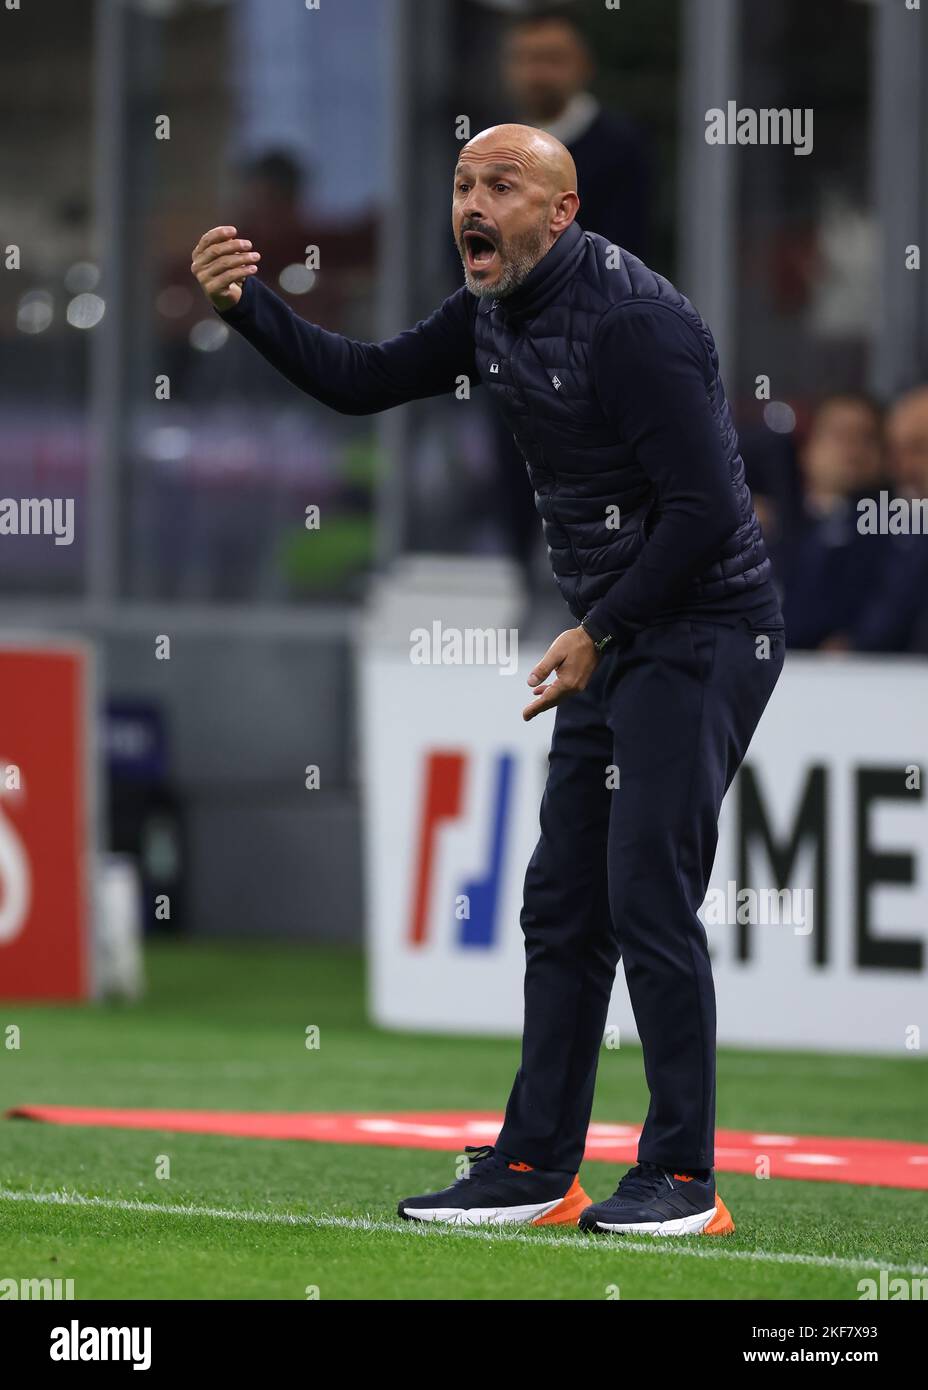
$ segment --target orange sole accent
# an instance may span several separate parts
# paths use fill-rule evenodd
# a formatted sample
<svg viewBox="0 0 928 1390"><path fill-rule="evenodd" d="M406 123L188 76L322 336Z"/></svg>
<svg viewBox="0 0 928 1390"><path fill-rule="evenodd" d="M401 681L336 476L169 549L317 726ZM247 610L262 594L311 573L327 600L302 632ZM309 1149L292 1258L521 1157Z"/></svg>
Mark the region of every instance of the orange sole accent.
<svg viewBox="0 0 928 1390"><path fill-rule="evenodd" d="M551 1224L576 1224L580 1214L587 1206L591 1205L591 1200L579 1184L579 1180L576 1176L568 1192L558 1205L547 1214L534 1220L531 1224L541 1226Z"/></svg>
<svg viewBox="0 0 928 1390"><path fill-rule="evenodd" d="M717 1192L716 1197L717 1212L711 1221L700 1234L710 1236L723 1236L733 1234L735 1230L735 1225L729 1211Z"/></svg>

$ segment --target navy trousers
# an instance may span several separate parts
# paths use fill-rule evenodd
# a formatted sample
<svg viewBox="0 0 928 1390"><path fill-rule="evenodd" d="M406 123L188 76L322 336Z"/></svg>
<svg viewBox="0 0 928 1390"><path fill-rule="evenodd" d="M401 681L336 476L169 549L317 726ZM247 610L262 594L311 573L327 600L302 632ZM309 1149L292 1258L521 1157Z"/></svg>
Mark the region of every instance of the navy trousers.
<svg viewBox="0 0 928 1390"><path fill-rule="evenodd" d="M537 845L527 870L521 919L526 955L523 1054L496 1146L506 1154L540 1168L577 1172L583 1154L612 985L620 956L641 1042L650 1102L637 1157L672 1168L710 1168L714 1164L716 1012L706 932L697 915L705 897L717 846L719 809L783 667L783 631L772 631L765 645L749 625L685 620L648 628L623 650L603 655L585 691L570 696L557 707Z"/></svg>

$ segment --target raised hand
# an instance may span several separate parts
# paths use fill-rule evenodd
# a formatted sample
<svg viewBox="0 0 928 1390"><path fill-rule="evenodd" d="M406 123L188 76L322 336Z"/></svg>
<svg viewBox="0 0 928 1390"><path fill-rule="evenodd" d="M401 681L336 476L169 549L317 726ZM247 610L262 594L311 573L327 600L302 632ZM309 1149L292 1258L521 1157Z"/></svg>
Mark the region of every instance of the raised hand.
<svg viewBox="0 0 928 1390"><path fill-rule="evenodd" d="M245 278L257 270L260 253L254 250L250 241L236 238L236 227L220 226L205 233L193 250L191 270L207 297L218 310L225 311L234 306L240 299Z"/></svg>

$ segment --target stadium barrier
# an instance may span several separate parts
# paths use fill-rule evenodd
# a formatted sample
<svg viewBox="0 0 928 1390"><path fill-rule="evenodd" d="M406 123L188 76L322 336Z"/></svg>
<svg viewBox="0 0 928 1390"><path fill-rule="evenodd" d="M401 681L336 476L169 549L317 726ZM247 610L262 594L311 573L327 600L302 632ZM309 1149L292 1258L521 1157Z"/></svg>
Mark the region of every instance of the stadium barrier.
<svg viewBox="0 0 928 1390"><path fill-rule="evenodd" d="M701 912L713 956L721 1043L881 1053L917 1050L925 995L928 922L928 806L922 784L928 764L928 663L912 659L825 658L792 654L722 811L716 868ZM519 920L523 874L537 838L552 715L524 724L520 712L529 699L525 678L545 644L521 651L513 671L511 643L451 634L424 626L370 628L360 653L360 675L370 1007L374 1021L391 1028L479 1034L518 1034L521 1028L523 949ZM608 1020L613 1045L636 1036L621 967Z"/></svg>

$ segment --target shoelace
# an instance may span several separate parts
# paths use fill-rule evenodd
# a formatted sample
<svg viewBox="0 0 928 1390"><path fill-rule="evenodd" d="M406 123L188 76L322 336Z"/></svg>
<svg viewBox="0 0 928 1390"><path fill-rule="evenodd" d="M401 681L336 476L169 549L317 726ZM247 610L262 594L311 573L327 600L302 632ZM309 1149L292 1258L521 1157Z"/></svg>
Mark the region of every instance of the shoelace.
<svg viewBox="0 0 928 1390"><path fill-rule="evenodd" d="M464 1151L469 1160L470 1170L468 1175L470 1180L484 1176L497 1167L501 1161L496 1154L495 1147L490 1145L475 1146L465 1145Z"/></svg>
<svg viewBox="0 0 928 1390"><path fill-rule="evenodd" d="M673 1185L668 1181L664 1170L658 1165L646 1162L633 1166L621 1179L612 1200L618 1199L645 1200Z"/></svg>

